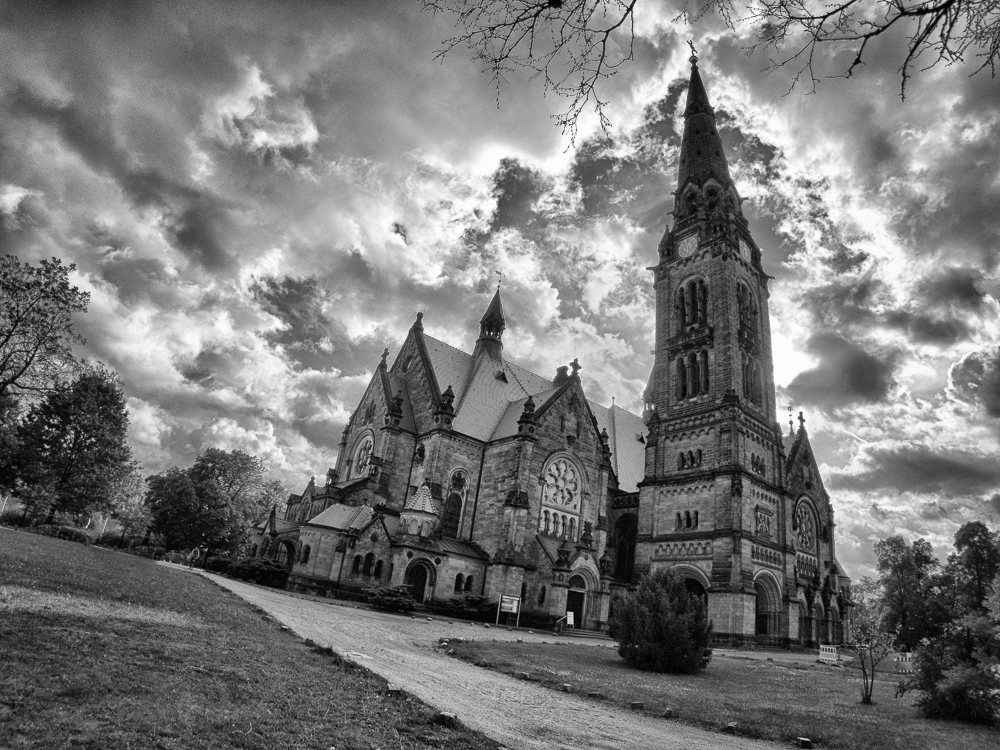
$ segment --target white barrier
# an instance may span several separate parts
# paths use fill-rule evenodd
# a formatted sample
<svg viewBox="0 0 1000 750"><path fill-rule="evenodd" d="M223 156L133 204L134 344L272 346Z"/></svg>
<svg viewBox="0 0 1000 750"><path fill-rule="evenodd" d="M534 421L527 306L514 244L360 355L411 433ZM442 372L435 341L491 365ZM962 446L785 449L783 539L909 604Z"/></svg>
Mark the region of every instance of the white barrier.
<svg viewBox="0 0 1000 750"><path fill-rule="evenodd" d="M836 646L821 645L819 648L819 661L826 663L838 663L840 659L838 650Z"/></svg>
<svg viewBox="0 0 1000 750"><path fill-rule="evenodd" d="M912 673L914 669L912 662L912 654L908 653L900 653L895 655L894 659L897 673Z"/></svg>

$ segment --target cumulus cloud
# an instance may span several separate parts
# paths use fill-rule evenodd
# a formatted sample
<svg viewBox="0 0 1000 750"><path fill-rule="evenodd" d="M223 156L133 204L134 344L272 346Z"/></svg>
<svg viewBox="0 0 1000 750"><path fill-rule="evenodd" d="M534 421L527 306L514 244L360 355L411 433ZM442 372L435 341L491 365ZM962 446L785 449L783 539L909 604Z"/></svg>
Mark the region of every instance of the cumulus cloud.
<svg viewBox="0 0 1000 750"><path fill-rule="evenodd" d="M788 386L788 391L797 402L833 408L859 403L884 401L888 396L893 384L893 375L898 354L891 352L882 356L870 353L860 346L834 333L817 333L809 339L806 346L807 350L818 358L820 365L796 376Z"/></svg>

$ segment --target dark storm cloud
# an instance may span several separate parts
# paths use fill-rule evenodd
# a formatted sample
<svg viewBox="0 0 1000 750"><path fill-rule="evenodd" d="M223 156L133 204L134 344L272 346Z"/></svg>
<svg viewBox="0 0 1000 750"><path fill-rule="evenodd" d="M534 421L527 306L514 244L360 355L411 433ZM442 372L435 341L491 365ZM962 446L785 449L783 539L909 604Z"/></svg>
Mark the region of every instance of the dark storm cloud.
<svg viewBox="0 0 1000 750"><path fill-rule="evenodd" d="M222 238L229 227L228 205L206 191L196 189L174 180L159 170L136 167L129 151L118 141L104 113L87 111L75 104L65 104L45 99L22 84L8 96L5 105L15 117L28 118L52 126L67 144L96 171L112 178L138 208L156 208L163 212L165 225L177 248L209 270L216 271L231 269L234 259L224 246Z"/></svg>
<svg viewBox="0 0 1000 750"><path fill-rule="evenodd" d="M495 232L503 229L516 228L526 235L535 234L544 220L535 210L534 204L551 186L551 181L539 172L525 166L515 159L503 158L491 179L492 184L491 191L497 202L490 229Z"/></svg>
<svg viewBox="0 0 1000 750"><path fill-rule="evenodd" d="M873 309L889 297L889 291L885 284L869 272L858 277L842 276L825 285L809 289L802 302L807 305L817 323L822 327L836 329L853 328L859 326L868 326L878 319Z"/></svg>
<svg viewBox="0 0 1000 750"><path fill-rule="evenodd" d="M347 377L373 369L386 342L384 335L378 334L353 339L349 336L343 323L327 314L326 307L332 308L330 292L317 277L293 278L288 276L281 278L265 277L257 281L250 290L262 308L279 319L283 325L281 330L264 333L264 339L281 346L300 368L319 370L337 369Z"/></svg>
<svg viewBox="0 0 1000 750"><path fill-rule="evenodd" d="M875 449L867 452L865 471L859 474L850 474L836 470L830 471L825 485L833 490L914 492L919 494L975 495L996 490L1000 485L1000 465L994 457L953 449L939 449L926 445L915 445L892 449Z"/></svg>
<svg viewBox="0 0 1000 750"><path fill-rule="evenodd" d="M952 367L949 373L949 383L955 395L959 398L970 403L979 405L989 417L1000 417L1000 347L995 349L973 352L967 355Z"/></svg>
<svg viewBox="0 0 1000 750"><path fill-rule="evenodd" d="M946 266L935 275L925 278L919 286L918 290L925 304L944 306L971 312L978 312L982 309L986 296L980 287L984 275L980 269L967 267Z"/></svg>
<svg viewBox="0 0 1000 750"><path fill-rule="evenodd" d="M834 333L821 333L812 335L806 345L806 350L820 359L819 365L814 369L803 372L796 376L786 389L796 402L834 408L860 403L871 403L885 400L892 386L896 360L896 354L878 356L871 354L860 346Z"/></svg>

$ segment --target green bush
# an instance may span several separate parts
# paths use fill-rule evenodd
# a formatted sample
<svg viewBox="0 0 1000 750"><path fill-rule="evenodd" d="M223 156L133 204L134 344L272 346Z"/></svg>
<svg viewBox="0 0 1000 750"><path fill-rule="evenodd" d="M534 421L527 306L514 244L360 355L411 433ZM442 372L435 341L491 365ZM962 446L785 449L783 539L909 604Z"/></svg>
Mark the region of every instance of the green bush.
<svg viewBox="0 0 1000 750"><path fill-rule="evenodd" d="M224 575L229 573L234 561L230 557L217 556L213 556L206 559L204 563L204 569L208 571Z"/></svg>
<svg viewBox="0 0 1000 750"><path fill-rule="evenodd" d="M282 565L274 561L260 558L243 558L231 563L227 573L231 577L257 584L279 588L283 588L287 582L288 570Z"/></svg>
<svg viewBox="0 0 1000 750"><path fill-rule="evenodd" d="M58 526L56 532L57 538L73 541L89 545L91 542L91 537L85 530L66 526Z"/></svg>
<svg viewBox="0 0 1000 750"><path fill-rule="evenodd" d="M486 597L472 594L452 597L443 602L434 602L427 605L430 610L441 616L485 622L493 622L496 616L498 603Z"/></svg>
<svg viewBox="0 0 1000 750"><path fill-rule="evenodd" d="M408 587L402 586L383 586L371 590L368 595L368 601L373 607L382 611L393 612L410 612L415 608L416 604L409 591Z"/></svg>
<svg viewBox="0 0 1000 750"><path fill-rule="evenodd" d="M948 628L942 636L924 641L915 652L913 678L899 686L898 696L912 689L920 693L914 703L926 717L989 724L1000 718L1000 676L994 670L997 654L992 653L997 647L990 622L985 616L970 615Z"/></svg>
<svg viewBox="0 0 1000 750"><path fill-rule="evenodd" d="M642 579L637 589L624 595L616 601L609 623L612 637L619 641L618 653L631 666L650 671L692 674L706 667L711 657L711 651L708 647L713 627L707 616L705 601L688 592L683 578L674 571L667 569L657 571Z"/></svg>

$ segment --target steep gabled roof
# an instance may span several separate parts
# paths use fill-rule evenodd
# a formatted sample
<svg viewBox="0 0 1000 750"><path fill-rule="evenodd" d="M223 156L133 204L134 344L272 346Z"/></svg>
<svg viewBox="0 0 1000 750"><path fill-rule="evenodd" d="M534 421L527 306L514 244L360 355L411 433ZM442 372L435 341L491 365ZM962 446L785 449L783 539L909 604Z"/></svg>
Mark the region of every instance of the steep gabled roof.
<svg viewBox="0 0 1000 750"><path fill-rule="evenodd" d="M356 529L361 529L368 525L375 513L370 506L349 506L336 504L330 506L308 522L307 525L326 527L342 531Z"/></svg>
<svg viewBox="0 0 1000 750"><path fill-rule="evenodd" d="M437 382L447 388L450 384L455 394L455 404L460 403L464 395L470 376L472 364L472 356L452 346L427 335L422 335L423 341L430 365L433 369Z"/></svg>
<svg viewBox="0 0 1000 750"><path fill-rule="evenodd" d="M600 429L607 430L609 437L609 446L612 456L612 464L618 478L620 490L631 493L638 491L638 482L642 480L645 472L645 439L647 429L641 417L617 406L605 407L592 401L588 401Z"/></svg>

